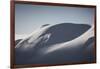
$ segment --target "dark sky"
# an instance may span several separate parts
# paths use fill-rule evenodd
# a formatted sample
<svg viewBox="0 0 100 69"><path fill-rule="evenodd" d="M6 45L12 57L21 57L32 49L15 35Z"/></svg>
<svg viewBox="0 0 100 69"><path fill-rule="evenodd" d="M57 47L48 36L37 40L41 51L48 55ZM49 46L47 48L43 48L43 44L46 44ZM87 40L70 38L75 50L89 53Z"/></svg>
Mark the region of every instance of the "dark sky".
<svg viewBox="0 0 100 69"><path fill-rule="evenodd" d="M15 33L19 35L28 34L32 33L35 29L40 27L45 24L52 24L50 25L61 23L68 23L66 22L70 23L85 24L87 24L92 25L94 21L94 9L92 8L84 8L70 7L66 7L50 6L36 5L20 4L16 4L15 7Z"/></svg>

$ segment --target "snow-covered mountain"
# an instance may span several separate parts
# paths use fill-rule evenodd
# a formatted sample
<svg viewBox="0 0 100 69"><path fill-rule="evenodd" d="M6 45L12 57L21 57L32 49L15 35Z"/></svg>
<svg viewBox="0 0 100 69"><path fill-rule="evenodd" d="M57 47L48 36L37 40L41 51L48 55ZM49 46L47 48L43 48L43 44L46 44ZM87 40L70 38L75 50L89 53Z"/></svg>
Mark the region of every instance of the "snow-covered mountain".
<svg viewBox="0 0 100 69"><path fill-rule="evenodd" d="M15 50L16 56L15 54L16 60L15 64L55 64L72 63L80 63L84 61L93 62L95 57L93 53L92 54L94 43L94 29L93 25L92 27L88 25L84 24L80 24L66 23L60 23L62 24L50 25L48 24L36 30L30 35L25 38L20 40L21 41L15 40L17 41L16 43ZM91 56L87 56L90 54L91 52ZM90 51L87 49L91 49ZM87 55L85 54L87 51Z"/></svg>

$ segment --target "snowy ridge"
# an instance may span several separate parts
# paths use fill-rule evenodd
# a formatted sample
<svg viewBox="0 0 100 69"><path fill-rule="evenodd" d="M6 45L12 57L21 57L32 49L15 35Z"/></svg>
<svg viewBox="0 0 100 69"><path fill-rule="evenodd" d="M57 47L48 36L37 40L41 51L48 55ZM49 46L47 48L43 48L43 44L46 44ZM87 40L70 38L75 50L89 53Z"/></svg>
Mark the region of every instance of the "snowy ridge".
<svg viewBox="0 0 100 69"><path fill-rule="evenodd" d="M47 28L48 29L50 26L46 26L47 27L40 28L36 30L17 44L15 48L17 48L20 47L20 44L23 43L25 40L29 39L28 41L28 43L31 43L34 42L34 45L33 46L36 45L37 42L39 42L39 40L41 40L43 37L40 38L38 39L39 36L41 35L43 32L45 32ZM29 39L30 38L30 39Z"/></svg>

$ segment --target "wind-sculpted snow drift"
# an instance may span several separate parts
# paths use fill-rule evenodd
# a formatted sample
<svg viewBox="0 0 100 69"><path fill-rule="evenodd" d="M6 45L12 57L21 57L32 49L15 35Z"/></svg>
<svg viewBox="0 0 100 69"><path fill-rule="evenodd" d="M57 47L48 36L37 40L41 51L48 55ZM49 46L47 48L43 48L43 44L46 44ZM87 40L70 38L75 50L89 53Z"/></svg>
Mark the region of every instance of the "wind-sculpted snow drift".
<svg viewBox="0 0 100 69"><path fill-rule="evenodd" d="M16 42L15 51L16 54L15 55L16 60L15 63L18 64L57 64L70 63L68 64L72 63L85 62L83 61L93 62L95 57L92 52L94 47L93 48L94 44L94 30L93 32L94 27L92 25L92 27L88 25L84 24L80 24L66 23L61 23L63 24L49 25L49 24L45 26L45 25L42 27L33 32L32 34L25 38L21 40Z"/></svg>

